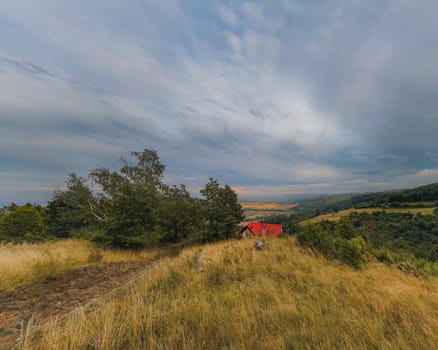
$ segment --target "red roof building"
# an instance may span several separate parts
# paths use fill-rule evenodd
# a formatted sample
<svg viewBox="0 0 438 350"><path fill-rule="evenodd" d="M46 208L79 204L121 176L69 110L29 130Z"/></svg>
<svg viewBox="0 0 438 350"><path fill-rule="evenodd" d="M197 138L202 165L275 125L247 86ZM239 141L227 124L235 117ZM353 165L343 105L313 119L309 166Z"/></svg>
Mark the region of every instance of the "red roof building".
<svg viewBox="0 0 438 350"><path fill-rule="evenodd" d="M271 236L276 237L283 233L283 226L279 224L270 224L259 222L251 222L246 224L246 226L242 228L241 232L243 237L266 236Z"/></svg>

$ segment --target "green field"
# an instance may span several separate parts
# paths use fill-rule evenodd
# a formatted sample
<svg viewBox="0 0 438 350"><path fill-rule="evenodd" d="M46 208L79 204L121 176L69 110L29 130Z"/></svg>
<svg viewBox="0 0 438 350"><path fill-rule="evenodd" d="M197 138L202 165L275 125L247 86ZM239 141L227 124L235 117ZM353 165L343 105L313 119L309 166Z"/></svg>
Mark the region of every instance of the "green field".
<svg viewBox="0 0 438 350"><path fill-rule="evenodd" d="M242 208L244 209L245 219L248 220L252 220L257 218L261 218L272 215L277 215L281 214L286 215L291 214L296 206L296 203L282 202L268 202L246 201L241 201Z"/></svg>

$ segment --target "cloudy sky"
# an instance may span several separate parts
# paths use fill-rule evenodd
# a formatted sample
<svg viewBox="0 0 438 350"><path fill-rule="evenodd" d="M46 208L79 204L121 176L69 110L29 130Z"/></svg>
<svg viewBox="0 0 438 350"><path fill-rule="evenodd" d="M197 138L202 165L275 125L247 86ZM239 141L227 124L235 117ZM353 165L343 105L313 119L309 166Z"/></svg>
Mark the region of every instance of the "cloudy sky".
<svg viewBox="0 0 438 350"><path fill-rule="evenodd" d="M5 0L0 2L0 203L15 201L45 202L53 195L53 188L64 186L65 175L73 171L84 176L93 168L104 166L117 169L119 158L133 150L156 149L167 168L166 182L174 184L184 183L195 192L211 176L233 186L243 198L284 198L299 193L326 193L372 191L408 187L438 181L438 5L436 1L345 0L261 1L257 2L173 0Z"/></svg>

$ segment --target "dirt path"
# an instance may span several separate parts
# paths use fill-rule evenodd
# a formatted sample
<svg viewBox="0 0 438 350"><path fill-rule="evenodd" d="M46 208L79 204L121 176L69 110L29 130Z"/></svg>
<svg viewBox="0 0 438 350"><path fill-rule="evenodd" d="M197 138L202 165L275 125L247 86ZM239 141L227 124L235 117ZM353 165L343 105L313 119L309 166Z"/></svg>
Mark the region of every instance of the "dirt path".
<svg viewBox="0 0 438 350"><path fill-rule="evenodd" d="M20 287L11 291L0 291L0 349L5 349L11 346L18 340L22 328L26 326L28 320L32 319L33 325L42 325L53 317L67 314L77 308L97 300L100 297L127 284L130 280L134 280L145 271L146 267L151 265L151 261L136 261L134 262L123 262L85 267L75 270L68 271L56 277L47 279L33 284Z"/></svg>

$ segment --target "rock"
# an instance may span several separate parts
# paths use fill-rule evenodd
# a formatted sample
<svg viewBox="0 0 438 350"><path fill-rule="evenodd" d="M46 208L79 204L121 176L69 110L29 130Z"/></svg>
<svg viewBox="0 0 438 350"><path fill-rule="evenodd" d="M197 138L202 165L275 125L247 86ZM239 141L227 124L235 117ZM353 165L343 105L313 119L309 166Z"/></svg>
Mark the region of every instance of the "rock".
<svg viewBox="0 0 438 350"><path fill-rule="evenodd" d="M264 249L264 245L263 241L259 240L256 240L255 242L255 246L257 250L262 250Z"/></svg>
<svg viewBox="0 0 438 350"><path fill-rule="evenodd" d="M199 272L203 272L205 270L204 265L204 250L202 250L198 255L196 265Z"/></svg>

